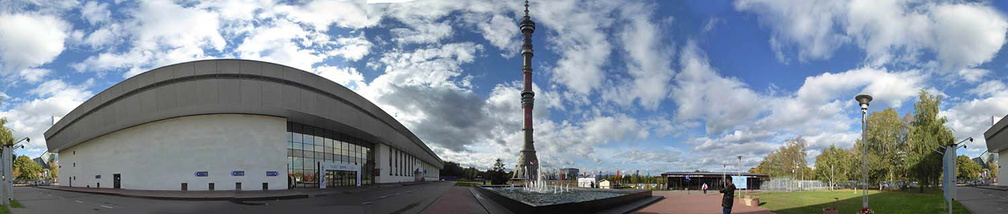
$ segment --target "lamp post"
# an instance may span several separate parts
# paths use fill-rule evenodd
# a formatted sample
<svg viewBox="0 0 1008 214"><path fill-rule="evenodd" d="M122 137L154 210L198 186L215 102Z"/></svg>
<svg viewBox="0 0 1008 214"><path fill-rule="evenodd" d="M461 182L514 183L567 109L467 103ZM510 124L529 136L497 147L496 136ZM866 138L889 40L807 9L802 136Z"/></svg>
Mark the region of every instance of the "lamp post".
<svg viewBox="0 0 1008 214"><path fill-rule="evenodd" d="M14 147L22 141L26 142L30 142L30 138L26 137L11 144L0 147L0 163L2 163L3 171L3 181L2 188L0 188L0 198L2 198L1 203L5 206L9 206L9 203L12 198L12 187L13 183L12 172L12 151ZM23 148L23 144L21 147Z"/></svg>
<svg viewBox="0 0 1008 214"><path fill-rule="evenodd" d="M863 202L863 210L867 210L869 207L867 196L867 160L866 162L867 151L866 122L866 115L870 101L872 101L872 97L870 95L863 94L855 96L855 98L859 103L861 109L862 117L862 180Z"/></svg>

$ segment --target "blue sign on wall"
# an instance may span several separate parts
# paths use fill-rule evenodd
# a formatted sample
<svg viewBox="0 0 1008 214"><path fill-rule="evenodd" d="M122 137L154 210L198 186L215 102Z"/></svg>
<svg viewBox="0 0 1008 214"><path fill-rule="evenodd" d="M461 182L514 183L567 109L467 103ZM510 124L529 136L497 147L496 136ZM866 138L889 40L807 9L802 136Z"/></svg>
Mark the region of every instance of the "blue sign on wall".
<svg viewBox="0 0 1008 214"><path fill-rule="evenodd" d="M206 171L197 171L196 173L195 171L195 176L198 177L208 177L208 172Z"/></svg>
<svg viewBox="0 0 1008 214"><path fill-rule="evenodd" d="M233 176L244 176L245 172L243 171L232 171L231 174Z"/></svg>
<svg viewBox="0 0 1008 214"><path fill-rule="evenodd" d="M276 171L267 171L266 174L266 176L278 176L278 172Z"/></svg>
<svg viewBox="0 0 1008 214"><path fill-rule="evenodd" d="M95 179L101 179L101 175L95 175Z"/></svg>

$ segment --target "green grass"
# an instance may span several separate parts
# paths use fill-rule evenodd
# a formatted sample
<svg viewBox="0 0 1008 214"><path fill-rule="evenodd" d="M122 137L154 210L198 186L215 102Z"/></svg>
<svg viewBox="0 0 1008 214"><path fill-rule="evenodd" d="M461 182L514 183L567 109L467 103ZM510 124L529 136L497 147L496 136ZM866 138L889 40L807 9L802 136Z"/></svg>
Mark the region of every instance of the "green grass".
<svg viewBox="0 0 1008 214"><path fill-rule="evenodd" d="M25 207L16 200L12 200L10 206L14 208L23 208ZM9 214L11 213L9 209L5 206L0 206L0 214Z"/></svg>
<svg viewBox="0 0 1008 214"><path fill-rule="evenodd" d="M481 181L458 181L453 185L456 186L472 186L483 185L483 182ZM489 182L486 183L489 184Z"/></svg>
<svg viewBox="0 0 1008 214"><path fill-rule="evenodd" d="M779 214L794 213L821 213L824 207L835 206L840 213L853 213L860 210L862 202L861 192L852 190L837 190L835 191L780 192L761 193L759 194L761 204L772 211ZM920 193L913 191L908 192L894 191L869 191L869 206L877 213L946 213L948 208L941 192L927 191ZM954 204L953 213L970 213L957 200Z"/></svg>

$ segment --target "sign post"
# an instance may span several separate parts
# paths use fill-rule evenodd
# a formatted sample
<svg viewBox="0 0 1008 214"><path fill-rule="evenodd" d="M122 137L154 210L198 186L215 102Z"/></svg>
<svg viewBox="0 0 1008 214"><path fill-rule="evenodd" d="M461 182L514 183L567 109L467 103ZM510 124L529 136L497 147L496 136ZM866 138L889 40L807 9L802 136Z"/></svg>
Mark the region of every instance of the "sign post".
<svg viewBox="0 0 1008 214"><path fill-rule="evenodd" d="M960 147L966 148L966 145L962 143L968 140L971 142L974 140L970 137L961 141L958 143L945 146L945 150L943 156L943 185L944 197L948 204L949 213L952 213L953 202L956 196L956 190L957 180L956 182L957 167L956 163L957 157L956 150Z"/></svg>

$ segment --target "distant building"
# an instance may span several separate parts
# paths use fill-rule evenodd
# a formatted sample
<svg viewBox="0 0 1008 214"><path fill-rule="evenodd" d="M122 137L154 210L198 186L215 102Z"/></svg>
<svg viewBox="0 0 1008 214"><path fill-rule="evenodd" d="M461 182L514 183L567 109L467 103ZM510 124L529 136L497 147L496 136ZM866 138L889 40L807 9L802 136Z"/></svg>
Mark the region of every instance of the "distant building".
<svg viewBox="0 0 1008 214"><path fill-rule="evenodd" d="M700 190L703 184L708 184L708 189L721 189L723 180L723 176L736 176L740 174L748 178L747 186L752 189L759 189L763 181L769 179L769 175L744 172L741 173L737 172L669 172L661 174L666 180L667 184L666 189L673 190Z"/></svg>
<svg viewBox="0 0 1008 214"><path fill-rule="evenodd" d="M597 187L596 186L596 182L597 184L596 178L592 177L588 177L586 178L577 178L578 183L578 187L591 188Z"/></svg>
<svg viewBox="0 0 1008 214"><path fill-rule="evenodd" d="M579 177L579 173L580 173L578 168L561 168L559 174L560 172L560 179L563 180L575 180Z"/></svg>
<svg viewBox="0 0 1008 214"><path fill-rule="evenodd" d="M611 181L604 179L603 179L598 182L598 187L602 189L611 189L613 188L612 183Z"/></svg>

